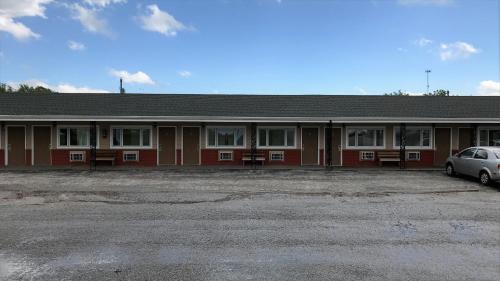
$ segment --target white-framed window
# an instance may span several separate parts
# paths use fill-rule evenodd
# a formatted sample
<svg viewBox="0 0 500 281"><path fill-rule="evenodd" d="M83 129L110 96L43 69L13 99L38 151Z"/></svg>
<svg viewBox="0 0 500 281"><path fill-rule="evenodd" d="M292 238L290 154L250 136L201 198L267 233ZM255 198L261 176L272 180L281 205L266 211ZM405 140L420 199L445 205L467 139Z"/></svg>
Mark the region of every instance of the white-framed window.
<svg viewBox="0 0 500 281"><path fill-rule="evenodd" d="M126 162L134 162L139 161L139 152L137 151L124 151L123 154L123 161Z"/></svg>
<svg viewBox="0 0 500 281"><path fill-rule="evenodd" d="M296 148L296 127L257 127L257 141L258 139L257 148Z"/></svg>
<svg viewBox="0 0 500 281"><path fill-rule="evenodd" d="M270 161L284 161L284 151L270 151L269 153L269 157Z"/></svg>
<svg viewBox="0 0 500 281"><path fill-rule="evenodd" d="M420 161L421 157L421 153L418 151L407 151L406 154L406 160L411 161Z"/></svg>
<svg viewBox="0 0 500 281"><path fill-rule="evenodd" d="M84 162L85 160L85 152L83 151L70 151L70 162Z"/></svg>
<svg viewBox="0 0 500 281"><path fill-rule="evenodd" d="M347 132L346 136L347 140L346 140L348 148L377 148L381 149L385 147L385 128L358 127L346 127Z"/></svg>
<svg viewBox="0 0 500 281"><path fill-rule="evenodd" d="M500 146L500 128L479 128L479 145L482 146Z"/></svg>
<svg viewBox="0 0 500 281"><path fill-rule="evenodd" d="M245 144L245 127L228 127L223 126L219 127L207 127L206 131L207 147L212 148L225 148L223 147L232 148L244 148Z"/></svg>
<svg viewBox="0 0 500 281"><path fill-rule="evenodd" d="M233 151L218 151L218 160L221 161L232 161L233 159Z"/></svg>
<svg viewBox="0 0 500 281"><path fill-rule="evenodd" d="M112 126L110 130L111 131L110 144L110 148L152 148L152 130L151 126L130 126L116 127Z"/></svg>
<svg viewBox="0 0 500 281"><path fill-rule="evenodd" d="M375 152L373 151L361 151L360 154L360 160L365 161L374 161L375 159Z"/></svg>
<svg viewBox="0 0 500 281"><path fill-rule="evenodd" d="M57 129L58 134L57 147L60 148L90 148L90 126L77 126L71 125L73 126L58 126ZM99 131L99 128L96 129L96 135ZM97 143L99 138L97 135ZM98 142L96 146L99 146Z"/></svg>
<svg viewBox="0 0 500 281"><path fill-rule="evenodd" d="M413 149L432 149L432 127L406 127L406 148ZM394 148L397 149L400 147L400 127L394 127Z"/></svg>

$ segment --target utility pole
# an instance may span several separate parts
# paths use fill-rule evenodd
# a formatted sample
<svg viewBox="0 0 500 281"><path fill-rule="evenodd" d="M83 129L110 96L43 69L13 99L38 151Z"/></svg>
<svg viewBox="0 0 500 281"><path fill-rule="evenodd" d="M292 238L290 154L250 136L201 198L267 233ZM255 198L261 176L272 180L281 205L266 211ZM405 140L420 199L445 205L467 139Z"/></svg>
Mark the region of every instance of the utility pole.
<svg viewBox="0 0 500 281"><path fill-rule="evenodd" d="M427 94L431 93L429 91L429 73L431 73L431 70L427 69L429 70L425 70L427 78Z"/></svg>

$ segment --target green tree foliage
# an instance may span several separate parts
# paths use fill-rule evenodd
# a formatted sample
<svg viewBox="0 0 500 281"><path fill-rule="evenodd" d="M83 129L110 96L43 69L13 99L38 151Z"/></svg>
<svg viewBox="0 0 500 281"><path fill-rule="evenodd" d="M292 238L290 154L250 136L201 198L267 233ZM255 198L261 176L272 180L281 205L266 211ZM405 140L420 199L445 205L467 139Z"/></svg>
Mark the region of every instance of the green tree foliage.
<svg viewBox="0 0 500 281"><path fill-rule="evenodd" d="M395 91L390 93L386 93L383 95L388 96L409 96L409 93L403 92L401 90L397 90L399 91Z"/></svg>
<svg viewBox="0 0 500 281"><path fill-rule="evenodd" d="M13 93L34 94L40 94L51 93L55 93L55 92L47 88L41 86L37 86L35 87L24 84L20 84L18 88L16 89L10 86L5 83L0 83L0 94L5 93Z"/></svg>
<svg viewBox="0 0 500 281"><path fill-rule="evenodd" d="M450 96L450 94L449 90L439 89L434 91L432 92L434 93L429 93L423 95L425 96Z"/></svg>

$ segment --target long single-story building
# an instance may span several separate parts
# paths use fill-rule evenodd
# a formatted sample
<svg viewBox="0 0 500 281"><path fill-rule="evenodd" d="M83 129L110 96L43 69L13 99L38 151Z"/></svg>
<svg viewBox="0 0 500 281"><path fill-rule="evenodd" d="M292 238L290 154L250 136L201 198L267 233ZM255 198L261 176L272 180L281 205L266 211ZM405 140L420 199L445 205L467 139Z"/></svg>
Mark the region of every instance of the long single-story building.
<svg viewBox="0 0 500 281"><path fill-rule="evenodd" d="M387 165L422 166L441 166L449 155L469 146L478 145L500 146L500 97L470 97L358 96L326 95L213 95L133 94L0 94L0 167L23 166L75 166L109 161L114 165L160 166L217 165L238 165L251 164L294 166L345 166L349 167Z"/></svg>

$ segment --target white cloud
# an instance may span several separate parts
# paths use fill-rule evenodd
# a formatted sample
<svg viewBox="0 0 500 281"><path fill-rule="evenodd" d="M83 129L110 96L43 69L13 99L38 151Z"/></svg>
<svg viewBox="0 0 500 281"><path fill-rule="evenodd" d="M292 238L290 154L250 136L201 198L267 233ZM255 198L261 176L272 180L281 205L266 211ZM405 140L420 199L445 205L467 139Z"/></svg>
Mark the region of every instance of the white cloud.
<svg viewBox="0 0 500 281"><path fill-rule="evenodd" d="M0 31L4 31L9 33L19 40L26 40L32 38L38 38L41 36L34 32L28 27L14 19L22 17L39 17L46 18L45 13L45 5L49 4L53 0L0 0Z"/></svg>
<svg viewBox="0 0 500 281"><path fill-rule="evenodd" d="M86 86L79 87L68 83L60 83L57 85L50 85L40 80L35 79L32 79L21 82L8 82L7 84L16 89L19 87L19 84L25 84L29 86L35 87L39 86L44 87L56 92L63 93L110 93L107 90L91 88Z"/></svg>
<svg viewBox="0 0 500 281"><path fill-rule="evenodd" d="M72 50L78 51L85 50L86 48L84 44L82 43L81 43L74 41L70 40L69 42L68 40L68 47Z"/></svg>
<svg viewBox="0 0 500 281"><path fill-rule="evenodd" d="M78 20L87 31L94 33L98 33L110 36L113 34L108 25L106 20L98 16L98 10L94 8L87 8L82 6L78 4L74 4L69 6L72 12L73 19Z"/></svg>
<svg viewBox="0 0 500 281"><path fill-rule="evenodd" d="M469 57L474 54L476 54L481 51L469 43L463 42L458 41L456 42L447 44L443 43L440 46L440 56L442 61L461 59L465 59Z"/></svg>
<svg viewBox="0 0 500 281"><path fill-rule="evenodd" d="M433 41L429 39L423 37L421 38L420 38L414 41L414 44L420 47L425 47L433 43Z"/></svg>
<svg viewBox="0 0 500 281"><path fill-rule="evenodd" d="M118 78L122 78L125 83L145 84L149 84L152 85L156 83L145 73L141 71L139 71L135 73L129 73L128 71L122 70L120 71L112 69L110 71L110 75L111 75Z"/></svg>
<svg viewBox="0 0 500 281"><path fill-rule="evenodd" d="M85 3L91 6L94 6L105 7L111 4L125 3L128 1L126 0L84 0Z"/></svg>
<svg viewBox="0 0 500 281"><path fill-rule="evenodd" d="M181 77L188 78L193 75L192 74L191 72L186 70L181 70L183 71L179 71L178 73Z"/></svg>
<svg viewBox="0 0 500 281"><path fill-rule="evenodd" d="M480 82L478 89L478 95L485 96L500 96L500 82L498 82L490 80Z"/></svg>
<svg viewBox="0 0 500 281"><path fill-rule="evenodd" d="M397 0L398 4L405 6L448 6L454 3L454 0Z"/></svg>
<svg viewBox="0 0 500 281"><path fill-rule="evenodd" d="M145 14L138 17L141 23L141 27L146 30L160 33L170 37L176 36L179 31L187 30L188 28L182 23L176 20L173 16L166 12L159 9L158 5L148 5L147 8L149 10L149 14Z"/></svg>

